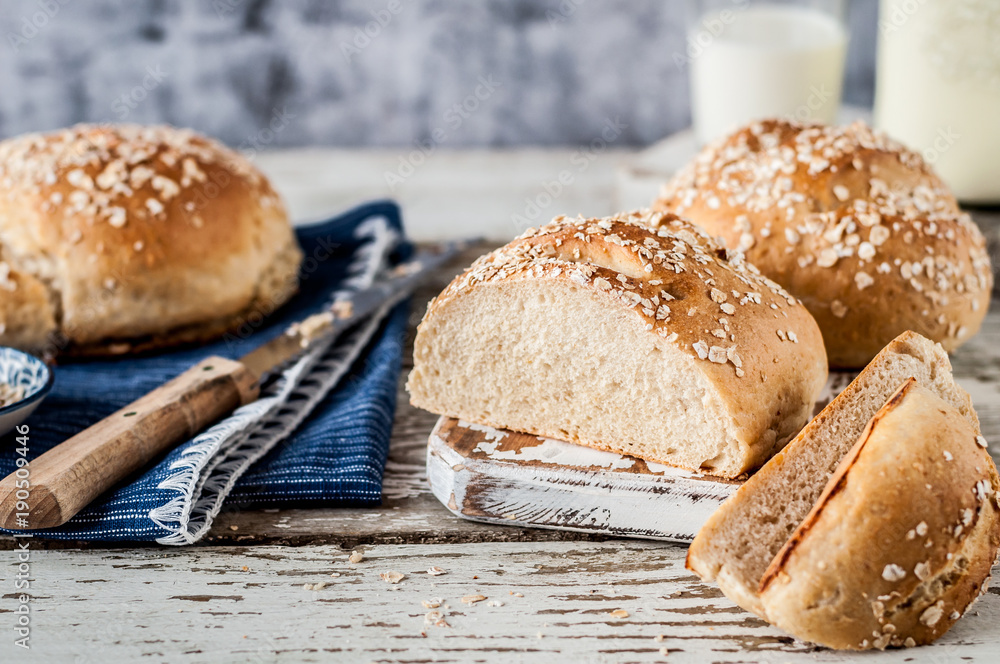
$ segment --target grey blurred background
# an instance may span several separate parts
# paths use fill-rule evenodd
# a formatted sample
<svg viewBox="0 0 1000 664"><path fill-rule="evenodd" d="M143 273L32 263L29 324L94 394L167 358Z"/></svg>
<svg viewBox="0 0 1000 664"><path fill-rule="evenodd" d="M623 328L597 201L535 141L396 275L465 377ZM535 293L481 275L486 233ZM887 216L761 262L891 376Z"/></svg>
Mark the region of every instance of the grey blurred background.
<svg viewBox="0 0 1000 664"><path fill-rule="evenodd" d="M687 69L674 61L685 49L685 0L371 0L190 0L5 0L0 6L4 42L0 50L0 137L87 121L165 122L202 130L234 146L265 148L310 145L353 146L403 146L430 138L435 129L447 129L447 146L577 145L598 136L608 118L620 117L627 126L619 144L642 146L689 125ZM851 42L844 99L849 104L870 105L873 96L876 0L853 0L850 11Z"/></svg>

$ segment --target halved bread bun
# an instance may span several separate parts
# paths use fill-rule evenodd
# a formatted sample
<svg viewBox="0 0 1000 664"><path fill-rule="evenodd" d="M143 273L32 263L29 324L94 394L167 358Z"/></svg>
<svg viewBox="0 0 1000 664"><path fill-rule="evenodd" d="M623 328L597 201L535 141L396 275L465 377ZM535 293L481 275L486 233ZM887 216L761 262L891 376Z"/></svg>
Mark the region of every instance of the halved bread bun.
<svg viewBox="0 0 1000 664"><path fill-rule="evenodd" d="M826 359L818 327L801 304L735 254L729 254L695 226L670 214L636 214L602 219L559 219L476 261L430 304L415 339L414 367L407 384L413 404L434 412L490 426L541 435L732 478L757 467L788 441L809 418L813 402L826 380Z"/></svg>
<svg viewBox="0 0 1000 664"><path fill-rule="evenodd" d="M984 443L967 417L910 377L869 422L861 436L834 473L816 504L769 566L760 584L760 599L768 620L795 636L833 648L861 649L928 644L947 631L981 592L1000 546L1000 518L997 501L1000 479Z"/></svg>
<svg viewBox="0 0 1000 664"><path fill-rule="evenodd" d="M912 377L955 409L965 418L977 436L981 431L968 393L954 382L948 357L941 346L913 332L905 332L886 346L844 391L840 394L796 436L794 440L755 474L717 510L699 532L688 551L687 567L706 580L715 580L728 598L764 618L768 617L759 597L760 583L769 565L816 503L840 462L858 440L865 427L903 382Z"/></svg>

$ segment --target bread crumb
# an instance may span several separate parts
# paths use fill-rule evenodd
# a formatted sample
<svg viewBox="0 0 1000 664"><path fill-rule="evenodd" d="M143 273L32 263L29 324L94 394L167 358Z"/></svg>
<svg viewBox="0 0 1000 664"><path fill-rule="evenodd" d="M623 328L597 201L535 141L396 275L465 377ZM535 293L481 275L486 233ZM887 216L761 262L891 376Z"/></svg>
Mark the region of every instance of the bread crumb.
<svg viewBox="0 0 1000 664"><path fill-rule="evenodd" d="M443 600L439 598L435 598L430 600L424 600L421 602L424 607L430 609L435 609L440 607L443 601Z"/></svg>
<svg viewBox="0 0 1000 664"><path fill-rule="evenodd" d="M485 600L488 598L482 595L478 594L476 595L468 595L461 598L461 602L465 604L474 604Z"/></svg>
<svg viewBox="0 0 1000 664"><path fill-rule="evenodd" d="M427 569L427 574L433 576L437 576L442 575L447 573L445 570L437 566L432 566Z"/></svg>
<svg viewBox="0 0 1000 664"><path fill-rule="evenodd" d="M364 559L364 554L360 551L353 551L350 555L349 562L355 564L362 562Z"/></svg>
<svg viewBox="0 0 1000 664"><path fill-rule="evenodd" d="M987 449L988 445L987 441L984 436L981 435L977 435L976 440L977 444L981 447Z"/></svg>
<svg viewBox="0 0 1000 664"><path fill-rule="evenodd" d="M628 611L621 609L617 609L610 612L609 615L616 618L623 619L629 617Z"/></svg>
<svg viewBox="0 0 1000 664"><path fill-rule="evenodd" d="M398 584L401 580L405 578L404 574L394 571L388 571L380 574L380 578L384 581L393 585Z"/></svg>

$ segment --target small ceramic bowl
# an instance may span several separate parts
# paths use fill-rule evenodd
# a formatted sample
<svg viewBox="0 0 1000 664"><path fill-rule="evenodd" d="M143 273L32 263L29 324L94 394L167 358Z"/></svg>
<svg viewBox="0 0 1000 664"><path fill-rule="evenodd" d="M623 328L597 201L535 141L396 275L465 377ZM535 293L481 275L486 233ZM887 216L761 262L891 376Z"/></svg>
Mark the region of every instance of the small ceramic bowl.
<svg viewBox="0 0 1000 664"><path fill-rule="evenodd" d="M0 408L0 436L7 434L31 415L52 388L54 376L53 372L42 360L24 352L13 348L0 346L0 382L5 383L13 388L21 388L22 397L17 401Z"/></svg>

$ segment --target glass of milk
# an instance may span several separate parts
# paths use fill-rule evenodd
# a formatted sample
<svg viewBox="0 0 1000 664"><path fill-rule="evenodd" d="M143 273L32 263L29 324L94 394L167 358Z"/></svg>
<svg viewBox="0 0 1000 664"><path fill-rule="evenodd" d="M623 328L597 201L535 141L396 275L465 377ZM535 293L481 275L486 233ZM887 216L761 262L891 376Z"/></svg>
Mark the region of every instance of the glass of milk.
<svg viewBox="0 0 1000 664"><path fill-rule="evenodd" d="M694 131L700 142L708 142L752 120L776 116L808 121L833 122L840 104L848 35L845 20L847 0L692 0L685 54L675 54L675 62L689 64Z"/></svg>
<svg viewBox="0 0 1000 664"><path fill-rule="evenodd" d="M877 127L921 153L951 187L959 200L967 204L1000 205L1000 6L999 0L881 0L880 9L874 120Z"/></svg>

